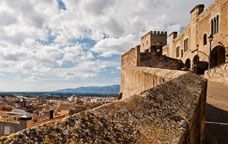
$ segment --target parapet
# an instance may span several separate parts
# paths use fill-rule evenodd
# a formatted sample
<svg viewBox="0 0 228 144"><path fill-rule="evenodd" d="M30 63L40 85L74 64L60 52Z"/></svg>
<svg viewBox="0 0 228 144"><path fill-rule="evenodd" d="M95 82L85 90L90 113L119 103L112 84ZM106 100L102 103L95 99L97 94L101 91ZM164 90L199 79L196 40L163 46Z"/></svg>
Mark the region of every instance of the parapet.
<svg viewBox="0 0 228 144"><path fill-rule="evenodd" d="M125 67L122 72L121 79L121 89L122 97L124 98L137 94L139 94L144 91L157 86L165 83L182 75L186 74L186 72L184 71L173 70L156 68L144 67Z"/></svg>
<svg viewBox="0 0 228 144"><path fill-rule="evenodd" d="M121 67L132 66L138 66L140 62L140 45L139 45L134 48L132 48L124 54L122 55L121 60Z"/></svg>
<svg viewBox="0 0 228 144"><path fill-rule="evenodd" d="M167 43L167 32L163 31L151 31L145 34L145 35L141 37L141 43L140 52L144 53L145 52L150 51L151 47L155 45L165 46Z"/></svg>
<svg viewBox="0 0 228 144"><path fill-rule="evenodd" d="M148 36L149 35L151 36L156 35L154 36L161 35L167 35L167 32L165 31L151 31L147 33L143 36L140 38L142 39Z"/></svg>

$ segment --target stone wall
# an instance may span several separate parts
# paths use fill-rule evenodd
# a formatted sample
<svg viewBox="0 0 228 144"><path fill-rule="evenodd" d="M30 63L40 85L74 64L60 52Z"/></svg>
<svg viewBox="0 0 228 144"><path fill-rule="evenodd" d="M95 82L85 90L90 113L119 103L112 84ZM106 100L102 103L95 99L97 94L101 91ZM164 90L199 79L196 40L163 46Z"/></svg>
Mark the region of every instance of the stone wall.
<svg viewBox="0 0 228 144"><path fill-rule="evenodd" d="M158 143L181 144L202 144L204 139L204 108L206 96L206 80L191 73L185 73L185 74L174 71L172 75L177 78L136 95L108 104L99 107L95 109L90 110L71 116L60 122L41 126L25 130L7 137L1 137L0 142L5 144L12 143L81 143L101 144L102 143L137 143L135 144L148 143L156 144ZM145 69L145 71L151 72L152 70ZM142 71L141 67L138 72ZM174 76L176 72L178 75Z"/></svg>
<svg viewBox="0 0 228 144"><path fill-rule="evenodd" d="M27 128L27 123L26 121L22 121L22 120L18 122L10 122L0 121L0 136L7 135L9 135L4 133L4 129L7 127L9 128L8 131L9 129L9 134L17 132L22 130L26 128Z"/></svg>
<svg viewBox="0 0 228 144"><path fill-rule="evenodd" d="M176 70L180 70L184 67L184 63L180 60L172 58L166 56L158 55L155 53L141 53L140 62L140 66L145 67L161 68L166 69Z"/></svg>
<svg viewBox="0 0 228 144"><path fill-rule="evenodd" d="M152 52L141 53L140 51L141 47L139 46L136 47L131 49L122 56L121 62L121 66L122 68L130 66L150 67L157 68L169 69L176 70L180 70L184 67L184 63L180 60L172 58L166 56L160 55L154 51Z"/></svg>
<svg viewBox="0 0 228 144"><path fill-rule="evenodd" d="M205 78L209 79L208 80L222 83L226 85L228 85L228 63L224 63L226 64L223 64L217 67L211 69L205 72Z"/></svg>
<svg viewBox="0 0 228 144"><path fill-rule="evenodd" d="M129 66L138 66L140 62L140 46L136 46L136 47L131 49L123 55L122 56L121 61L121 65L122 67Z"/></svg>
<svg viewBox="0 0 228 144"><path fill-rule="evenodd" d="M187 73L183 71L167 70L154 68L138 67L127 67L123 69L122 68L121 83L121 90L122 96L123 98L137 94L141 93L141 92L152 88L165 83L166 82L185 74Z"/></svg>

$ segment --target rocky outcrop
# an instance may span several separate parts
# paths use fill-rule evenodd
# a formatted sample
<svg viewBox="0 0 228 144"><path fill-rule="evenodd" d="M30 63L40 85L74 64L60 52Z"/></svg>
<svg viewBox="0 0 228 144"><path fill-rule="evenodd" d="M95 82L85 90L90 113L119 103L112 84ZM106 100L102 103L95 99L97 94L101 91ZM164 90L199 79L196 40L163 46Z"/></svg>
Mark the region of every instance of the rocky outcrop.
<svg viewBox="0 0 228 144"><path fill-rule="evenodd" d="M217 67L211 69L205 72L205 78L209 79L208 80L222 83L228 85L228 63L224 63L226 64L223 64Z"/></svg>
<svg viewBox="0 0 228 144"><path fill-rule="evenodd" d="M151 89L149 89L137 95L134 95L113 103L104 105L94 109L71 116L60 122L25 130L5 138L1 138L0 142L7 143L57 143L93 143L97 144L114 143L122 144L129 143L150 143L154 144L161 143L177 144L196 143L202 143L204 136L204 109L206 97L206 80L191 73L187 73L183 75Z"/></svg>

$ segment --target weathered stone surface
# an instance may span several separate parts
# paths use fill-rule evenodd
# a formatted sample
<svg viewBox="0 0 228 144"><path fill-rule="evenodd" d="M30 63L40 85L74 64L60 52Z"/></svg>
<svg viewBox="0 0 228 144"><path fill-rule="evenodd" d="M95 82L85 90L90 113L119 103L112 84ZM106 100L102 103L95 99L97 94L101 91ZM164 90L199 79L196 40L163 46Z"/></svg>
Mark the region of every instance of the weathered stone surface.
<svg viewBox="0 0 228 144"><path fill-rule="evenodd" d="M64 143L93 143L97 144L114 143L118 144L133 143L150 143L155 144L162 143L173 144L198 143L203 139L204 119L204 112L206 81L202 78L191 73L187 73L179 77L168 82L141 93L113 103L104 105L95 109L71 116L67 118L62 122L42 126L35 128L25 130L1 140L0 141L6 143L54 143L59 144Z"/></svg>
<svg viewBox="0 0 228 144"><path fill-rule="evenodd" d="M121 90L122 96L123 98L137 94L141 93L143 91L147 90L171 80L187 73L188 72L181 71L171 70L155 68L143 67L123 67L121 73Z"/></svg>
<svg viewBox="0 0 228 144"><path fill-rule="evenodd" d="M132 66L139 66L140 62L140 46L136 46L136 47L131 49L123 55L122 54L121 63L121 67Z"/></svg>
<svg viewBox="0 0 228 144"><path fill-rule="evenodd" d="M224 63L226 64L223 64L217 67L211 69L205 72L205 78L209 79L208 80L217 82L224 83L226 85L228 85L228 63Z"/></svg>
<svg viewBox="0 0 228 144"><path fill-rule="evenodd" d="M148 67L159 68L175 70L179 70L184 67L184 63L180 60L172 58L171 58L164 56L159 56L155 54L157 53L141 53L140 60L141 58L140 62L140 66L144 67Z"/></svg>
<svg viewBox="0 0 228 144"><path fill-rule="evenodd" d="M151 31L145 34L145 35L141 37L141 41L140 46L141 44L140 52L144 52L148 50L153 45L158 45L158 44L162 46L165 46L167 43L167 32L159 31Z"/></svg>
<svg viewBox="0 0 228 144"><path fill-rule="evenodd" d="M184 63L180 60L171 58L165 56L159 55L155 52L154 51L150 52L142 53L140 52L141 46L137 46L137 47L131 49L122 56L121 62L121 66L122 68L132 66L148 67L159 68L167 69L178 70L182 69L184 67Z"/></svg>

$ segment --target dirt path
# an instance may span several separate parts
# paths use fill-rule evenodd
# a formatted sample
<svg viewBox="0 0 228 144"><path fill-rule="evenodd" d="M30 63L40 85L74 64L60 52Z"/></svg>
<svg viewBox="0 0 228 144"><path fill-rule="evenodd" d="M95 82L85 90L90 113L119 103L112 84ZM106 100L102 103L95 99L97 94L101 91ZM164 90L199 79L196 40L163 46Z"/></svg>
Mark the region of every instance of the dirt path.
<svg viewBox="0 0 228 144"><path fill-rule="evenodd" d="M206 144L228 144L228 86L220 83L214 82L209 81L208 84L207 102L206 111Z"/></svg>

